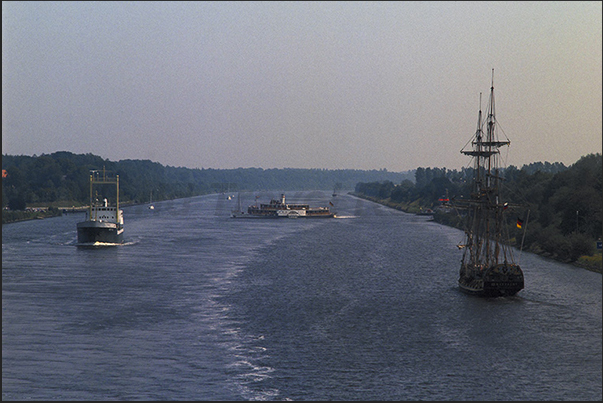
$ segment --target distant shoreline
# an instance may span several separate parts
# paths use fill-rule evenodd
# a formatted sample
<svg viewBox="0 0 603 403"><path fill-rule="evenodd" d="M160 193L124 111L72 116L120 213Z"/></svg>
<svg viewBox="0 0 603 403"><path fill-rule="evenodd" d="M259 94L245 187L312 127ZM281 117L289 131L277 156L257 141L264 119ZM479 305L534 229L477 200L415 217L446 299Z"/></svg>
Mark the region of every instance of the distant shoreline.
<svg viewBox="0 0 603 403"><path fill-rule="evenodd" d="M38 210L32 210L14 211L2 210L2 225L25 221L28 221L38 219L43 219L55 217L62 216L63 211L59 209L42 209Z"/></svg>
<svg viewBox="0 0 603 403"><path fill-rule="evenodd" d="M28 221L36 219L43 219L61 216L64 214L78 214L85 213L89 206L69 207L37 206L36 207L32 207L26 210L19 210L15 211L7 210L2 210L2 225L25 221ZM137 205L142 205L148 203L120 203L120 207L127 207Z"/></svg>

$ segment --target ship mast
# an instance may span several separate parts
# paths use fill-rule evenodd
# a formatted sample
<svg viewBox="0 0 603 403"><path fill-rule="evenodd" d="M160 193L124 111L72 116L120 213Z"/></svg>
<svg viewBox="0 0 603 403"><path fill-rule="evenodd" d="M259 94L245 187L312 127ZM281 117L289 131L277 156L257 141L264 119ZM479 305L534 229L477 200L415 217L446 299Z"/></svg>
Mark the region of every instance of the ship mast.
<svg viewBox="0 0 603 403"><path fill-rule="evenodd" d="M473 191L471 198L478 201L482 190L481 156L483 135L482 125L481 92L480 94L480 106L478 116L477 129L476 129L474 145L475 150L474 175L474 180ZM481 217L481 212L478 203L473 204L472 219L468 234L468 245L470 253L470 261L476 263L480 260L480 251L481 237L479 236Z"/></svg>
<svg viewBox="0 0 603 403"><path fill-rule="evenodd" d="M491 154L488 160L488 174L490 194L489 203L489 207L494 214L494 219L489 222L487 233L489 240L491 232L494 232L494 253L490 256L491 250L489 246L488 250L487 261L497 265L500 246L501 227L499 217L500 212L498 208L499 202L499 186L498 182L499 174L497 164L498 152L495 154ZM488 120L488 140L490 151L496 143L495 128L495 106L493 81L494 69L492 69L492 78L490 92L490 96ZM494 226L491 229L490 225Z"/></svg>
<svg viewBox="0 0 603 403"><path fill-rule="evenodd" d="M497 160L499 152L498 148L504 145L509 145L509 141L498 141L495 131L496 123L493 78L494 70L492 70L492 81L487 111L485 138L482 126L481 93L480 97L480 108L478 116L478 126L472 144L473 148L467 151L461 150L463 154L474 157L474 184L470 203L471 207L469 224L467 230L467 240L466 245L470 252L469 260L476 266L489 266L498 263L498 257L500 253L500 242L502 227L502 205L499 199L499 185L500 175L497 164Z"/></svg>

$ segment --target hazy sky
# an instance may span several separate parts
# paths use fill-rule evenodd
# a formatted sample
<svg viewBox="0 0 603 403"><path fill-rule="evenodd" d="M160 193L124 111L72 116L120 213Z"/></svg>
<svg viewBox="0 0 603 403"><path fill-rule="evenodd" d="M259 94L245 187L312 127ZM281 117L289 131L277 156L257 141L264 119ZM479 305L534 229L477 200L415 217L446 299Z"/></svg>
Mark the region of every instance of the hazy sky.
<svg viewBox="0 0 603 403"><path fill-rule="evenodd" d="M166 165L194 168L301 168L410 170L420 166L460 169L470 161L459 152L476 130L480 91L486 103L493 68L497 118L512 147L502 153L505 164L518 166L537 161L561 162L569 166L585 155L602 151L602 2L127 2L2 2L2 153L13 155L49 154L58 151L95 154L111 160L148 159Z"/></svg>

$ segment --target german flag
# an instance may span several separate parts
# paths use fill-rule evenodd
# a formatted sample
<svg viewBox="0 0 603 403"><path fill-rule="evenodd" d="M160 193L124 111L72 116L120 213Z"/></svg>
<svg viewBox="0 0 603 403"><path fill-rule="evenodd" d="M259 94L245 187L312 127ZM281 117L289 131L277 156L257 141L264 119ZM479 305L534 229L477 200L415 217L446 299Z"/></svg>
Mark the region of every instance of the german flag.
<svg viewBox="0 0 603 403"><path fill-rule="evenodd" d="M522 219L518 218L517 219L517 228L521 229L523 225L524 221Z"/></svg>

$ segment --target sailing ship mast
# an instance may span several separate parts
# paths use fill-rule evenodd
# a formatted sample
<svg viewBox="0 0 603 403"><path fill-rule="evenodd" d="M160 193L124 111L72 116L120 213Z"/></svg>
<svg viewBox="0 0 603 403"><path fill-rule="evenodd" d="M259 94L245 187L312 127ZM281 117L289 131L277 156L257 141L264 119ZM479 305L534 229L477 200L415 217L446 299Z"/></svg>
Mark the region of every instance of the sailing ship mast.
<svg viewBox="0 0 603 403"><path fill-rule="evenodd" d="M496 132L495 101L492 69L492 80L485 124L486 132L482 130L482 111L480 106L477 129L472 144L473 148L469 150L461 150L463 154L474 157L474 175L469 214L469 226L467 230L467 239L465 252L469 252L468 262L472 262L474 266L489 267L499 263L499 257L503 251L504 262L508 260L508 250L502 241L502 214L504 207L500 200L499 188L501 179L498 161L500 153L498 148L510 144L510 140L499 141Z"/></svg>
<svg viewBox="0 0 603 403"><path fill-rule="evenodd" d="M506 296L514 295L524 287L524 277L521 268L513 262L510 245L503 241L504 220L503 213L508 206L500 201L500 192L501 172L499 167L500 147L511 144L508 139L501 141L497 138L494 95L493 76L492 70L492 83L485 122L482 123L481 96L477 130L471 142L471 149L460 152L474 158L473 183L469 200L465 203L467 215L466 237L458 282L461 289L469 293L487 297ZM485 126L485 133L481 127Z"/></svg>

